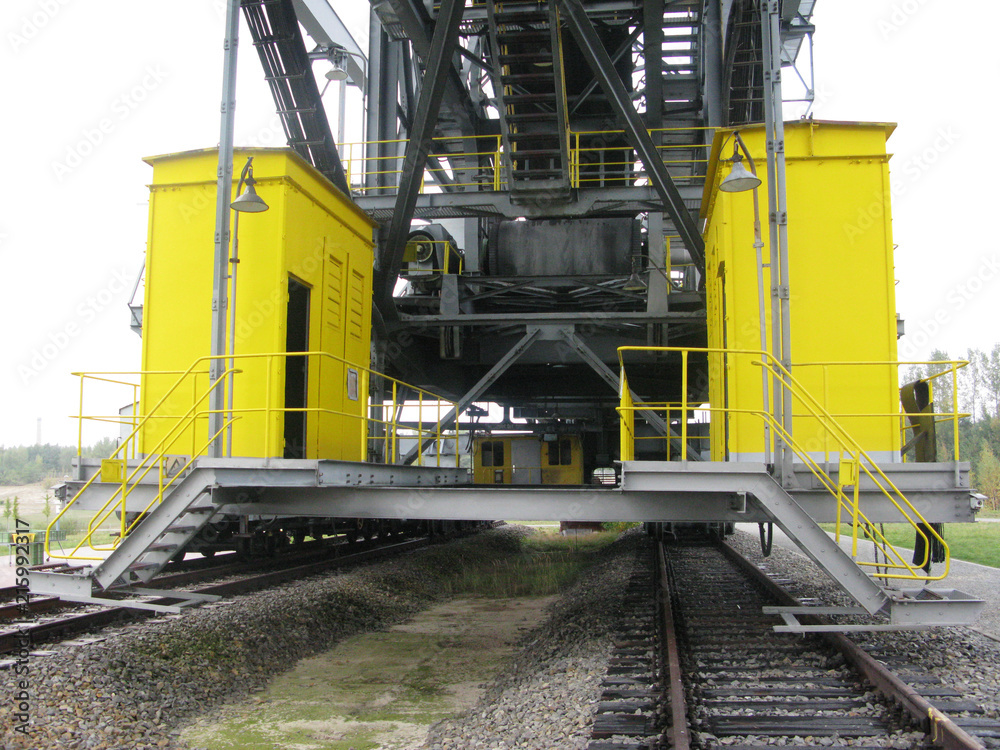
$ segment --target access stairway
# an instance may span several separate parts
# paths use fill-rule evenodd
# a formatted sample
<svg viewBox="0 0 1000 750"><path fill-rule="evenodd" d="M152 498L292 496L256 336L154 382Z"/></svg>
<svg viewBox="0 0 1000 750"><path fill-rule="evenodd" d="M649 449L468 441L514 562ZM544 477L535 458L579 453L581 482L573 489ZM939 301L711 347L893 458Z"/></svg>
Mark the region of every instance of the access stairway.
<svg viewBox="0 0 1000 750"><path fill-rule="evenodd" d="M813 518L792 494L779 484L763 465L723 462L643 462L623 463L622 489L630 491L649 491L654 489L673 493L720 494L731 497L735 518L744 513L755 518L766 517L777 526L845 592L858 602L860 607L833 607L769 608L769 611L782 615L786 624L775 629L791 632L918 629L933 626L957 626L971 624L983 609L985 602L955 589L936 589L925 585L915 588L893 588L869 575ZM808 625L798 622L797 616L805 614L874 615L880 613L888 616L888 624L837 625Z"/></svg>
<svg viewBox="0 0 1000 750"><path fill-rule="evenodd" d="M176 613L186 606L215 600L220 597L189 592L171 591L143 587L166 566L168 562L196 536L215 514L217 508L209 500L208 491L212 485L211 471L204 469L194 469L164 495L162 501L135 526L99 564L55 572L31 571L29 575L32 594L50 594L65 600L86 603L116 604L133 608ZM141 599L151 596L181 600L177 605L156 604ZM114 596L121 595L132 598L121 599Z"/></svg>
<svg viewBox="0 0 1000 750"><path fill-rule="evenodd" d="M555 10L552 4L540 4L534 0L496 2L488 0L487 5L490 43L494 74L493 82L504 150L507 179L513 198L546 193L552 198L564 198L570 194L569 149L566 122L560 32L553 20Z"/></svg>

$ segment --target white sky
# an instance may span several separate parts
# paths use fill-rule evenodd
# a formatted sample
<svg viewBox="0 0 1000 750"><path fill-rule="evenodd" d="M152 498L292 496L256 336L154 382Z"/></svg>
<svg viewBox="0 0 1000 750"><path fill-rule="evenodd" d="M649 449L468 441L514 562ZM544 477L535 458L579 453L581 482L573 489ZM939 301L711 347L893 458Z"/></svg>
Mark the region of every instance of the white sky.
<svg viewBox="0 0 1000 750"><path fill-rule="evenodd" d="M0 17L0 95L6 107L2 133L9 148L0 188L0 324L0 445L34 443L37 418L42 417L42 442L76 443L77 382L68 372L139 369L140 339L128 329L127 299L142 261L146 236L149 169L141 157L218 144L224 7L222 0L101 0L5 0ZM924 358L936 347L957 355L969 347L988 348L1000 339L998 243L992 230L998 190L988 186L985 173L996 169L998 145L985 140L1000 110L991 91L997 68L992 30L1000 19L1000 5L984 0L959 5L943 0L819 0L816 17L817 118L899 122L890 142L898 307L907 325L899 356ZM283 139L249 34L243 26L237 98L237 145L283 145ZM332 0L365 48L367 33L366 4L358 0ZM326 97L332 112L337 97L332 86ZM101 437L100 431L85 433L85 443ZM841 290L845 304L850 304L850 290Z"/></svg>

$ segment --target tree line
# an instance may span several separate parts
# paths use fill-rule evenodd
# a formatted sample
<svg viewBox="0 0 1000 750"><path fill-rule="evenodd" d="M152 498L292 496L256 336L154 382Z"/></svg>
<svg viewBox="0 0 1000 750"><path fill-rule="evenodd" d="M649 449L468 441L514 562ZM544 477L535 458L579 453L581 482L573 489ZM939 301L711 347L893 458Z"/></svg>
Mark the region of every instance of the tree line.
<svg viewBox="0 0 1000 750"><path fill-rule="evenodd" d="M41 445L0 447L0 485L27 485L51 479L60 479L70 474L72 458L77 454L77 448L50 444ZM84 456L106 458L116 449L116 441L112 438L106 438L84 449Z"/></svg>

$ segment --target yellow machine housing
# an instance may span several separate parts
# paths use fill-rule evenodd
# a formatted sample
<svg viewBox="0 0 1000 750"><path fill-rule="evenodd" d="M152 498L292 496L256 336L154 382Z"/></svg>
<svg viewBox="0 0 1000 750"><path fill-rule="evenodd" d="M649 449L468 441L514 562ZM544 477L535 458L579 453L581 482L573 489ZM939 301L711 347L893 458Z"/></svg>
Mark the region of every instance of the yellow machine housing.
<svg viewBox="0 0 1000 750"><path fill-rule="evenodd" d="M583 469L582 444L579 435L493 435L475 438L474 443L474 482L482 484L584 484Z"/></svg>
<svg viewBox="0 0 1000 750"><path fill-rule="evenodd" d="M794 377L844 426L877 461L899 461L900 439L898 416L899 398L895 364L897 334L887 141L894 128L892 124L804 121L785 124L791 351ZM766 326L769 351L771 346L771 279L768 267L764 269L765 321L759 322L757 266L754 244L753 196L751 192L725 193L717 188L729 171L728 161L733 152L732 130L716 130L702 204L702 218L706 220L706 281L709 346L738 350L760 350L759 323ZM758 355L729 354L725 357L709 356L711 405L743 410L762 410L761 368L752 364ZM712 460L761 460L764 446L763 419L748 413L713 414ZM767 179L764 126L752 125L738 129L756 163L763 242L763 263L769 263ZM792 436L813 458L829 460L828 432L796 402Z"/></svg>
<svg viewBox="0 0 1000 750"><path fill-rule="evenodd" d="M233 396L232 456L289 457L359 460L366 459L367 417L367 368L370 363L370 326L374 223L317 171L290 149L238 149L234 156L234 176L239 174L248 157L252 156L257 192L270 207L266 212L241 214L238 230L238 268L235 304L235 370ZM217 162L217 150L211 149L146 158L152 168L142 339L141 413L161 415L144 424L140 448L144 453L198 454L208 438L207 401L200 398L208 387L208 360L197 362L194 375L177 384L179 374L210 353ZM194 412L200 414L193 426L173 419ZM284 357L286 351L321 352L307 357Z"/></svg>

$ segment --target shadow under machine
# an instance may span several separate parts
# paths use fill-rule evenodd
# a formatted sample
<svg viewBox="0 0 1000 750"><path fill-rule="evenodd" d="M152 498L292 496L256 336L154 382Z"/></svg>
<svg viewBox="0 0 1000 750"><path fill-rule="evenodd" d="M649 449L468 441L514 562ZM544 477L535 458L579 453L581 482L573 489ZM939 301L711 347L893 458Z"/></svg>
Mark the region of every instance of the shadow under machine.
<svg viewBox="0 0 1000 750"><path fill-rule="evenodd" d="M569 521L639 520L661 535L692 523L723 532L739 521L778 525L868 613L885 612L891 628L969 622L982 602L929 584L943 576L928 560L911 560L871 530L883 522L910 522L928 549L944 548L938 524L974 521L977 502L956 444L949 461L912 448L935 442L935 424L957 427L958 413L933 415L933 391L950 387L960 363L948 363L900 406L886 143L892 124L783 120L780 71L795 65L813 30L811 0L670 2L373 2L368 51L362 53L325 0L248 1L241 7L288 135L289 149L236 150L234 169L253 156L257 188L272 209L243 220L227 356L205 357L211 326L211 292L211 260L193 250L212 232L215 151L151 158L154 171L143 321L143 368L132 433L117 456L78 467L75 503L123 518L122 536L90 565L72 572L33 574L32 588L88 600L140 587L177 551L221 518L246 531L247 519L297 519L300 532L340 533L346 524L527 518ZM335 145L311 68L333 61L365 95L365 141ZM885 562L871 567L856 550L867 529ZM817 524L833 522L854 545L845 550ZM877 218L858 227L856 216L865 209Z"/></svg>

